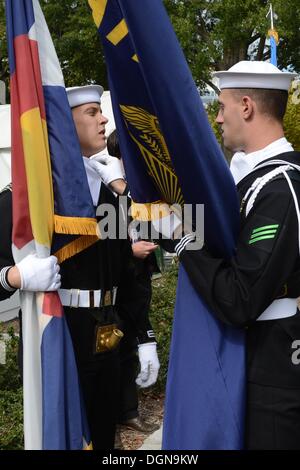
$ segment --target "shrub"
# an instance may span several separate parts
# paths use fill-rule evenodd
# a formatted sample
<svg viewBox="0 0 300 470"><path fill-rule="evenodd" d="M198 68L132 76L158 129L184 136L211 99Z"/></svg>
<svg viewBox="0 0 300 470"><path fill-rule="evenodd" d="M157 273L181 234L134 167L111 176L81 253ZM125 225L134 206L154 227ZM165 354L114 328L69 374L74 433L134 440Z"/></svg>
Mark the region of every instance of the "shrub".
<svg viewBox="0 0 300 470"><path fill-rule="evenodd" d="M13 391L7 390L0 390L0 450L22 450L24 445L23 442L23 418L22 395L22 388Z"/></svg>
<svg viewBox="0 0 300 470"><path fill-rule="evenodd" d="M158 353L161 366L158 380L156 385L155 390L160 392L165 389L168 365L173 316L176 294L176 290L178 274L178 269L177 264L172 266L169 270L163 273L162 277L154 281L153 282L153 293L150 313L150 317L158 344Z"/></svg>
<svg viewBox="0 0 300 470"><path fill-rule="evenodd" d="M21 385L18 366L17 356L18 352L18 348L19 338L15 333L12 327L7 330L9 337L10 338L5 341L6 345L6 364L0 364L0 390L14 391L19 389ZM0 336L1 338L1 331Z"/></svg>
<svg viewBox="0 0 300 470"><path fill-rule="evenodd" d="M295 150L300 151L300 103L298 103L299 99L297 96L297 90L292 89L289 95L288 105L284 120L284 124L285 134L287 139L293 146ZM296 98L296 100L292 98Z"/></svg>
<svg viewBox="0 0 300 470"><path fill-rule="evenodd" d="M6 340L6 364L0 364L0 450L18 450L23 449L23 415L22 394L22 390L17 363L18 338L15 334L12 328L7 331L9 335L9 339Z"/></svg>

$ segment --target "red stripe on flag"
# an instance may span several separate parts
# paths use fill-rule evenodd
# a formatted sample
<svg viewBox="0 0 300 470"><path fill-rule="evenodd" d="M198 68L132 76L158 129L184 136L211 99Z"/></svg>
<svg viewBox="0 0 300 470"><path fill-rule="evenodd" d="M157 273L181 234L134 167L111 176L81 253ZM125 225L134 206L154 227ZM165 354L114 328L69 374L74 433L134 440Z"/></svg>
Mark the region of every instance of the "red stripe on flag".
<svg viewBox="0 0 300 470"><path fill-rule="evenodd" d="M33 108L39 107L42 119L46 119L45 108L41 75L37 41L30 40L27 35L19 35L14 40L15 61L16 65L15 71L18 93L20 115Z"/></svg>
<svg viewBox="0 0 300 470"><path fill-rule="evenodd" d="M43 313L50 316L61 317L63 316L63 309L59 296L57 292L48 292L44 294L44 297L42 311Z"/></svg>
<svg viewBox="0 0 300 470"><path fill-rule="evenodd" d="M13 228L12 239L15 246L20 249L33 239L30 218L28 196L28 192L25 166L22 136L20 121L20 116L18 92L15 74L11 76L11 108L12 130L12 170L13 192Z"/></svg>

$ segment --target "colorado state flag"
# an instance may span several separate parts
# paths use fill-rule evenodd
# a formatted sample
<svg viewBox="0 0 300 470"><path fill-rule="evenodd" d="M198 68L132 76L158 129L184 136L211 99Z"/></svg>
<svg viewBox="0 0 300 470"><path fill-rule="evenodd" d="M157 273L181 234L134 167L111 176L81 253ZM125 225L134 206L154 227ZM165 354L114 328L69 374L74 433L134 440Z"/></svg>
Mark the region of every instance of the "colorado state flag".
<svg viewBox="0 0 300 470"><path fill-rule="evenodd" d="M149 208L161 200L170 203L205 203L205 242L216 256L230 257L233 252L239 224L239 215L236 189L225 160L213 134L192 77L161 0L89 0L105 53L114 112L124 163L137 218L142 214L141 203L149 204ZM244 394L245 377L244 370L244 333L219 322L194 290L184 270L180 268L168 377L163 443L164 449L240 449L243 444Z"/></svg>
<svg viewBox="0 0 300 470"><path fill-rule="evenodd" d="M12 140L13 226L13 251L15 262L19 261L30 253L35 253L44 258L54 252L61 261L74 254L95 241L95 215L76 133L66 95L61 69L38 0L6 0L6 11L11 83ZM73 348L60 300L56 292L46 293L20 292L20 298L22 311L23 335L24 432L26 449L83 449L89 445L89 435L82 403ZM54 231L57 238L54 246L52 238Z"/></svg>

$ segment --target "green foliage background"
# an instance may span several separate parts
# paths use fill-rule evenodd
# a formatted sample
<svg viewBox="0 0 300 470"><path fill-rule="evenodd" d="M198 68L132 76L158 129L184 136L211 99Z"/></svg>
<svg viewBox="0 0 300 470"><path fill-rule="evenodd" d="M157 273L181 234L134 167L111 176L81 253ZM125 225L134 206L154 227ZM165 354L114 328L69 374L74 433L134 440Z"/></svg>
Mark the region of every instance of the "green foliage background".
<svg viewBox="0 0 300 470"><path fill-rule="evenodd" d="M164 272L163 276L159 279L153 281L153 293L150 314L151 321L158 344L158 353L161 365L158 380L155 386L156 391L164 391L166 383L168 365L170 344L171 339L173 316L176 297L176 292L178 273L178 268L176 263L170 270Z"/></svg>
<svg viewBox="0 0 300 470"><path fill-rule="evenodd" d="M12 327L8 332L10 339L6 341L7 348L6 355L6 364L0 364L0 450L19 450L23 449L23 419L22 390L17 361L18 339L13 330Z"/></svg>
<svg viewBox="0 0 300 470"><path fill-rule="evenodd" d="M297 93L295 96L295 91L291 90L289 97L288 105L284 120L284 126L285 134L287 139L293 146L295 150L300 151L300 101L298 104L293 102L293 98L297 97Z"/></svg>
<svg viewBox="0 0 300 470"><path fill-rule="evenodd" d="M211 71L226 69L240 60L254 59L259 60L268 60L270 56L270 47L266 38L267 32L270 27L270 21L266 16L270 0L163 0L172 22L173 26L184 52L197 86L203 88L211 82ZM40 0L41 5L64 73L66 85L71 86L97 82L107 87L107 80L103 53L87 0ZM300 2L293 0L271 0L278 17L276 27L279 33L278 58L280 68L290 68L300 71ZM9 82L5 22L4 1L0 0L0 79Z"/></svg>

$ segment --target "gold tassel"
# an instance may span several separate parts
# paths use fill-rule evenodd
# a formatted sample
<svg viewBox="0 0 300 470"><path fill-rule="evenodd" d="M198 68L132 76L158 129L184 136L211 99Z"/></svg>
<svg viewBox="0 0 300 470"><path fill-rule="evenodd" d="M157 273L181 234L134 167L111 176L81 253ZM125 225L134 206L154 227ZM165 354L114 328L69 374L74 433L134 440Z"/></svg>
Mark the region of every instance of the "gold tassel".
<svg viewBox="0 0 300 470"><path fill-rule="evenodd" d="M92 218L87 218L67 217L56 215L54 215L54 229L55 233L63 234L76 235L88 235L95 236L96 233L97 223L96 219Z"/></svg>
<svg viewBox="0 0 300 470"><path fill-rule="evenodd" d="M273 29L269 29L268 34L268 36L269 38L274 37L275 40L277 45L279 44L279 35L277 31L278 30Z"/></svg>
<svg viewBox="0 0 300 470"><path fill-rule="evenodd" d="M170 215L170 206L166 203L160 200L161 201L157 201L150 203L146 203L144 204L132 202L131 207L131 215L134 220L146 221L150 221L159 219L166 216Z"/></svg>
<svg viewBox="0 0 300 470"><path fill-rule="evenodd" d="M98 241L100 239L96 236L81 236L65 246L56 252L55 255L58 259L58 262L61 263L66 260L88 248Z"/></svg>

